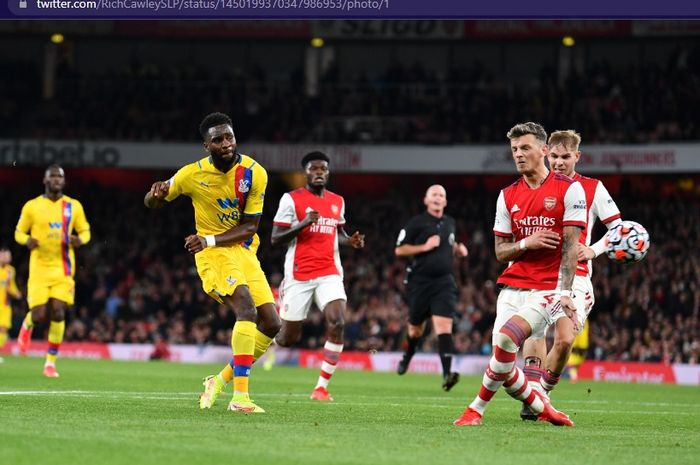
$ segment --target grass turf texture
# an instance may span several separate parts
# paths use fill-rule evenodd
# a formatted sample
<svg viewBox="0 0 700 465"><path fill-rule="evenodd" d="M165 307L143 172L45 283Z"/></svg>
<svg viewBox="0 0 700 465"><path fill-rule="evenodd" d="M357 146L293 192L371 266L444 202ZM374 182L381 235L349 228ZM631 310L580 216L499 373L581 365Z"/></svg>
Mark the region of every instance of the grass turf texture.
<svg viewBox="0 0 700 465"><path fill-rule="evenodd" d="M3 464L211 464L331 464L335 465L436 464L625 464L695 464L700 456L700 390L696 387L581 382L573 386L563 380L554 395L554 405L570 414L577 427L560 429L546 423L521 422L518 404L501 391L488 408L482 427L455 427L451 424L477 392L481 377L466 377L449 393L442 392L438 375L426 375L337 371L329 388L337 401L330 404L307 400L319 373L315 370L276 366L270 373L254 366L251 382L253 399L269 413L248 415L227 411L230 386L211 410L198 410L202 376L217 372L220 366L183 364L76 360L59 359L60 379L45 379L41 374L43 359L10 357L0 367L0 457Z"/></svg>

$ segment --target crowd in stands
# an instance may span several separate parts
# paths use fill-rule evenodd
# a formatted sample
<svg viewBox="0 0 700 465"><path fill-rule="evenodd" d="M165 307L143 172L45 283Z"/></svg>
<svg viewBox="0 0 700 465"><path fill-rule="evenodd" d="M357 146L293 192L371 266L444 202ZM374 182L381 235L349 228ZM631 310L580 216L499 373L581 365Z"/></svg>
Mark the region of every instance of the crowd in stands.
<svg viewBox="0 0 700 465"><path fill-rule="evenodd" d="M700 136L700 49L680 49L662 62L651 62L623 67L614 63L593 61L583 70L561 78L556 67L545 65L526 83L513 83L507 73L495 73L478 62L468 66L456 66L441 74L420 64L392 62L376 72L341 73L337 66L331 66L321 78L315 96L308 95L301 65L284 75L269 76L260 66L224 63L213 72L191 65L160 66L136 60L120 70L108 69L90 74L77 71L68 59L58 63L53 98L43 99L41 67L18 62L0 66L5 84L0 91L0 138L22 138L99 139L139 141L196 141L198 120L214 108L225 108L231 113L240 140L281 142L454 144L503 142L503 130L517 120L529 119L553 128L575 127L586 136L587 143L636 143L697 140Z"/></svg>
<svg viewBox="0 0 700 465"><path fill-rule="evenodd" d="M82 200L92 228L93 241L78 252L76 303L67 318L66 340L139 343L156 342L229 345L234 318L231 312L203 294L192 257L183 249L184 237L194 231L191 208L185 198L162 210L150 211L142 205L143 192L92 186L73 186L66 192ZM677 193L647 201L659 193L650 190L615 196L625 218L641 222L650 232L653 244L645 261L627 266L615 265L603 256L594 262L595 307L591 316L591 345L588 357L599 359L700 363L700 258L693 250L700 241L700 201L695 193ZM358 229L366 235L366 249L342 251L348 300L348 308L345 332L347 350L399 350L404 340L407 312L403 290L404 262L393 257L396 234L409 217L423 210L421 194L393 191L384 196L346 195L349 232ZM449 191L448 213L457 219L460 238L469 247L469 257L454 266L459 286L455 344L458 354L489 354L497 293L495 281L503 266L495 260L491 230L496 193L479 188L463 192ZM279 285L285 249L269 247L270 222L284 188L281 183L270 182L261 233L260 259L274 287ZM4 240L8 243L22 203L38 194L34 186L2 193L9 199L0 214ZM300 347L316 348L322 345L325 331L322 314L316 309L310 315ZM26 250L12 244L20 286L26 289L28 258ZM15 302L14 335L26 309L25 302ZM434 350L435 339L431 335L422 342L422 350ZM43 337L41 328L34 332L36 338Z"/></svg>

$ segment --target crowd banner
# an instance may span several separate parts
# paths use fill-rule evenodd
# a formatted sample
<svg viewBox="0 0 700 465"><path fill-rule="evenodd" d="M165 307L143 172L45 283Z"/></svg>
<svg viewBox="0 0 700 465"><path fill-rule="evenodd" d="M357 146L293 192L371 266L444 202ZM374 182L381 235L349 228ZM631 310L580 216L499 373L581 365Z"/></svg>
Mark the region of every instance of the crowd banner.
<svg viewBox="0 0 700 465"><path fill-rule="evenodd" d="M314 150L324 151L332 160L334 173L417 173L474 174L514 174L515 168L507 144L455 146L276 144L247 142L239 145L239 151L250 155L270 171L277 172L297 171L299 161L304 154ZM63 166L132 168L139 169L174 169L201 159L205 154L200 144L174 143L142 143L40 140L0 140L0 166L15 167L29 166L42 167L57 163ZM665 173L700 173L700 144L681 144L627 145L587 145L582 148L582 155L578 165L582 171L590 174Z"/></svg>

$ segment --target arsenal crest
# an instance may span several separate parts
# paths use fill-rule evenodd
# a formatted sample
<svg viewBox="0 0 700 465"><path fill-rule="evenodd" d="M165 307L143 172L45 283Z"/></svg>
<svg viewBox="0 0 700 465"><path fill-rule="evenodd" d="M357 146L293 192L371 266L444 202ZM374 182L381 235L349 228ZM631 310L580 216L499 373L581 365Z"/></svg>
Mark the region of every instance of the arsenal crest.
<svg viewBox="0 0 700 465"><path fill-rule="evenodd" d="M545 197L544 200L544 206L547 211L552 210L556 205L556 199L557 198L549 196L551 197Z"/></svg>
<svg viewBox="0 0 700 465"><path fill-rule="evenodd" d="M337 205L333 204L331 207L332 213L335 215L337 215L339 211L339 209Z"/></svg>

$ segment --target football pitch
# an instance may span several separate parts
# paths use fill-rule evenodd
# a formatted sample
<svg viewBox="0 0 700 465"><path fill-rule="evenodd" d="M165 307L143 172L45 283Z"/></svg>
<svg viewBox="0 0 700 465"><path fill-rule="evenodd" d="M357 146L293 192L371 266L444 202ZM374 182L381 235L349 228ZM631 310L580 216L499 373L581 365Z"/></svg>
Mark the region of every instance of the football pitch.
<svg viewBox="0 0 700 465"><path fill-rule="evenodd" d="M268 412L248 415L226 411L230 393L223 393L213 409L201 411L197 404L202 376L217 372L220 366L183 364L76 360L59 359L60 379L45 379L41 374L43 359L10 357L0 367L0 460L1 464L169 464L280 464L366 465L403 464L636 464L698 464L700 459L700 391L698 387L581 382L573 386L564 380L553 396L554 406L567 412L576 423L575 428L558 428L546 423L522 422L519 418L519 405L501 391L490 405L481 427L452 427L451 422L460 415L479 387L481 377L465 377L450 393L441 392L439 376L429 375L336 371L330 387L336 402L320 403L307 399L319 373L315 370L279 366L268 372L254 366L251 381L253 399Z"/></svg>

